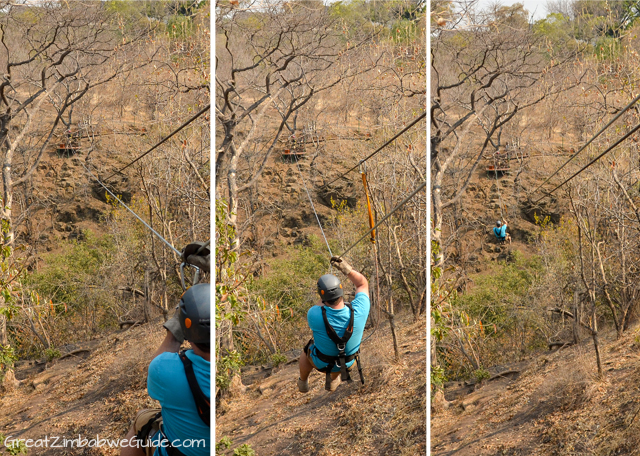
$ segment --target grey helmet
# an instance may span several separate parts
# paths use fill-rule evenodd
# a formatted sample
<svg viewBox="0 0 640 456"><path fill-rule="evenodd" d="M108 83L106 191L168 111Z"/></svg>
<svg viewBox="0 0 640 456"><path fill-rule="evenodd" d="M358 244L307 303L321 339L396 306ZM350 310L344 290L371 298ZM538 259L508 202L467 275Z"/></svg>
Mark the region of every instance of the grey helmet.
<svg viewBox="0 0 640 456"><path fill-rule="evenodd" d="M190 342L204 344L210 343L210 317L211 313L210 290L210 283L200 283L191 287L182 295L179 305L179 320L182 331L186 340Z"/></svg>
<svg viewBox="0 0 640 456"><path fill-rule="evenodd" d="M339 279L335 276L331 274L326 274L319 278L317 283L318 291L321 297L322 302L333 301L338 298L344 295L342 286Z"/></svg>
<svg viewBox="0 0 640 456"><path fill-rule="evenodd" d="M497 228L498 227L501 227L502 223L499 219L496 223Z"/></svg>

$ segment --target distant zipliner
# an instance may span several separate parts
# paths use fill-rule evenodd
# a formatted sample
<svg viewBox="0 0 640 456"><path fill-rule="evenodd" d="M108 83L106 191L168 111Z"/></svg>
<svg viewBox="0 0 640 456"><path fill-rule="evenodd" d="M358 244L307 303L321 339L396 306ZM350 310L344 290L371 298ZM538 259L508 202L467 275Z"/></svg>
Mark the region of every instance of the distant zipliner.
<svg viewBox="0 0 640 456"><path fill-rule="evenodd" d="M493 232L496 237L498 243L503 244L507 242L511 245L511 240L512 240L510 235L507 231L508 223L506 219L502 220L498 220L496 223L496 227L493 228Z"/></svg>

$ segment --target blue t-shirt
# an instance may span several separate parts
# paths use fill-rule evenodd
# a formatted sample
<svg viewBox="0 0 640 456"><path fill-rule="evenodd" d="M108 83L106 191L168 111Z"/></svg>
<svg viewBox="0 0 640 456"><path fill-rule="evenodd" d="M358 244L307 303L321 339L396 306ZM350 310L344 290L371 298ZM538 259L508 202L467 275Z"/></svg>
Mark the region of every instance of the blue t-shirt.
<svg viewBox="0 0 640 456"><path fill-rule="evenodd" d="M194 398L188 383L183 363L179 358L178 353L165 352L157 356L150 364L148 372L147 384L149 396L161 402L163 422L162 428L169 441L187 456L207 456L211 455L210 438L210 427L205 424L198 414ZM185 355L192 361L194 371L198 384L205 395L210 398L210 362L195 354L192 350L188 350ZM158 456L167 456L166 449L159 447L154 454ZM174 444L176 440L184 442L180 447ZM159 432L153 438L154 443L158 439Z"/></svg>
<svg viewBox="0 0 640 456"><path fill-rule="evenodd" d="M314 365L318 368L325 368L328 364L320 360L316 354L316 348L322 353L328 356L337 356L339 352L336 345L329 337L326 331L322 315L322 306L314 306L308 310L307 316L308 324L313 332L314 343L309 348ZM366 293L359 292L351 303L353 308L354 316L353 333L346 345L346 355L354 354L359 348L370 309L370 300ZM338 337L342 337L348 325L350 317L350 311L346 304L343 308L335 310L325 305L327 318L329 323L334 329ZM335 365L332 371L336 372L340 369ZM354 360L346 364L349 367L356 361Z"/></svg>
<svg viewBox="0 0 640 456"><path fill-rule="evenodd" d="M507 225L505 224L500 227L501 228L495 227L493 228L494 234L495 234L497 238L502 239L506 237L506 233Z"/></svg>

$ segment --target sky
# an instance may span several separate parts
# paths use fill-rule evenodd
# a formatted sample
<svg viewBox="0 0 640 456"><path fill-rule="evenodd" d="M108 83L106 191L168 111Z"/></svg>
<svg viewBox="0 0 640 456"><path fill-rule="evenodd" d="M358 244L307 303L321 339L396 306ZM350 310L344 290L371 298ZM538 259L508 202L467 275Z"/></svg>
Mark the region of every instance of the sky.
<svg viewBox="0 0 640 456"><path fill-rule="evenodd" d="M508 6L512 5L516 3L523 3L525 8L530 14L534 14L533 21L538 20L546 17L547 12L545 6L548 0L502 0L500 1L503 5ZM487 6L496 0L480 0L479 5L481 7Z"/></svg>

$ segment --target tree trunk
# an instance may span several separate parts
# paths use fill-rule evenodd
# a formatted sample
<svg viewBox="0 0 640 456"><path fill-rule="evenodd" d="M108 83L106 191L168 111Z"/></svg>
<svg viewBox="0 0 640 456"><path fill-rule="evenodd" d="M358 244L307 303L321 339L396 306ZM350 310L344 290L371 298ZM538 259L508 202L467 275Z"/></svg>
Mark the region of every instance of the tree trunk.
<svg viewBox="0 0 640 456"><path fill-rule="evenodd" d="M401 277L404 288L408 295L412 312L413 314L414 322L418 320L418 315L419 307L418 303L414 302L413 294L404 273L404 266L395 230L400 226L396 226L391 230L393 235L396 252L400 268L399 273Z"/></svg>
<svg viewBox="0 0 640 456"><path fill-rule="evenodd" d="M33 320L29 314L29 310L25 309L26 311L25 313L29 321L31 330L34 334L40 341L44 347L46 349L50 348L50 344L48 340L43 337L37 330L33 321ZM46 337L46 332L45 335Z"/></svg>
<svg viewBox="0 0 640 456"><path fill-rule="evenodd" d="M8 345L8 340L6 328L7 322L7 318L4 314L0 314L0 346L4 346Z"/></svg>
<svg viewBox="0 0 640 456"><path fill-rule="evenodd" d="M600 379L603 379L603 372L601 359L599 347L599 343L597 331L592 331L592 337L594 345L594 348L596 356L598 375Z"/></svg>
<svg viewBox="0 0 640 456"><path fill-rule="evenodd" d="M239 249L239 233L237 227L238 195L237 188L237 173L238 159L239 159L237 151L233 143L230 148L231 154L229 166L229 170L227 174L229 203L228 220L227 222L234 228L235 235L230 247L232 251Z"/></svg>
<svg viewBox="0 0 640 456"><path fill-rule="evenodd" d="M396 333L395 320L395 316L393 312L393 299L390 294L389 301L389 306L390 310L387 314L390 325L391 332L393 341L395 360L398 361L400 360L400 354L398 346L398 342Z"/></svg>
<svg viewBox="0 0 640 456"><path fill-rule="evenodd" d="M145 279L144 288L145 298L143 302L143 307L144 319L146 323L150 323L150 315L149 311L150 305L150 297L149 274L149 270L148 267L145 271L144 281Z"/></svg>
<svg viewBox="0 0 640 456"><path fill-rule="evenodd" d="M579 340L579 321L581 320L581 316L579 313L579 295L578 290L574 291L573 307L572 311L574 316L572 324L573 342L574 344L578 344Z"/></svg>

